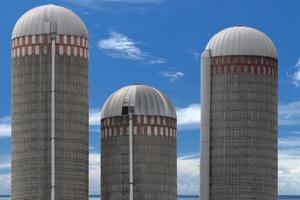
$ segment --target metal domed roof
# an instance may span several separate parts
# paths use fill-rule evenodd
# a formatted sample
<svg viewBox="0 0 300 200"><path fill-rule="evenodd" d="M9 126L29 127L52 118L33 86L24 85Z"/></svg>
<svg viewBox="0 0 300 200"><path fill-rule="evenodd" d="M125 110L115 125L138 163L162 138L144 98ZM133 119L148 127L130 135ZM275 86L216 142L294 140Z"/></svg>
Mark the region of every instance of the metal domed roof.
<svg viewBox="0 0 300 200"><path fill-rule="evenodd" d="M122 106L134 106L134 115L145 115L164 116L169 117L176 118L176 112L174 107L168 98L162 93L155 88L143 85L135 84L137 85L132 85L124 87L118 90L111 95L107 100L102 108L101 115L101 119L116 116L122 116Z"/></svg>
<svg viewBox="0 0 300 200"><path fill-rule="evenodd" d="M240 25L238 26L227 28L219 32L212 37L206 46L206 50L210 50L211 56L239 55L246 55L263 56L268 57L277 58L277 52L275 47L273 43L269 37L262 32L256 29Z"/></svg>
<svg viewBox="0 0 300 200"><path fill-rule="evenodd" d="M50 24L54 24L57 34L79 36L83 37L88 38L88 32L86 27L82 20L75 13L70 10L63 7L50 4L47 5L39 6L32 9L26 12L17 22L13 30L12 37L13 38L30 35L46 34L50 34Z"/></svg>

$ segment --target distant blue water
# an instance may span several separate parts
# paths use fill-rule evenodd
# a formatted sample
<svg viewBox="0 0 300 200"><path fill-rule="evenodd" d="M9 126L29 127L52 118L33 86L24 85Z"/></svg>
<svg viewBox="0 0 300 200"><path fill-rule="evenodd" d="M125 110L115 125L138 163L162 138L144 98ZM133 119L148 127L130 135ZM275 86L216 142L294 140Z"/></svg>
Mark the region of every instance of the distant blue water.
<svg viewBox="0 0 300 200"><path fill-rule="evenodd" d="M284 196L279 196L278 199L283 200L300 200L300 196L296 195L298 196L290 196L286 195ZM196 200L200 198L197 197L178 197L178 200ZM11 200L10 197L6 197L0 196L0 200ZM89 200L100 200L100 198L98 197L90 197Z"/></svg>

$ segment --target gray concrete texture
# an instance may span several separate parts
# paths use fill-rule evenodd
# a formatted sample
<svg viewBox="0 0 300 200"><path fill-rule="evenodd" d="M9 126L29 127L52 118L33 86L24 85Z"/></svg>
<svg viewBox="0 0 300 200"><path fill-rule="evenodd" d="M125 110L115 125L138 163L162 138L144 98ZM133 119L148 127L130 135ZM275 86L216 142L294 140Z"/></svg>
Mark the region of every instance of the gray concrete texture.
<svg viewBox="0 0 300 200"><path fill-rule="evenodd" d="M212 75L211 84L211 93L210 118L211 122L210 133L210 199L215 200L249 200L256 199L273 200L277 199L277 95L277 77L246 73L242 74L220 74Z"/></svg>
<svg viewBox="0 0 300 200"><path fill-rule="evenodd" d="M51 147L50 143L51 115L51 52L45 55L41 54L39 55L23 56L12 59L12 200L50 200L51 170ZM63 56L56 55L56 117L56 196L56 200L88 200L88 60L80 57L70 56L63 55Z"/></svg>
<svg viewBox="0 0 300 200"><path fill-rule="evenodd" d="M161 136L160 134L154 136L153 127L150 134L146 128L143 133L138 129L137 133L133 135L133 167L134 185L134 200L177 200L177 170L176 137ZM110 128L124 126L118 133L106 138L102 137L101 142L101 184L102 200L129 200L129 144L128 131L126 131L126 125L128 128L128 117L124 116L122 121L119 117L110 118L116 122ZM160 125L155 123L150 126L163 127ZM134 122L133 127L142 125ZM176 130L176 125L169 126ZM102 121L102 132L104 126L103 119Z"/></svg>

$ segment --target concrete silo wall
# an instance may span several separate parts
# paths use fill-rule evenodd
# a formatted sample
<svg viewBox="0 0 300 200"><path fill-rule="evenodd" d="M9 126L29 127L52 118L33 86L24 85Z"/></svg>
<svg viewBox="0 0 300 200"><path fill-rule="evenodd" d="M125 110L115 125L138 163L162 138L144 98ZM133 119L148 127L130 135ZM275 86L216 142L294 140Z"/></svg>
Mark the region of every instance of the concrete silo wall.
<svg viewBox="0 0 300 200"><path fill-rule="evenodd" d="M51 133L51 47L48 34L39 36L29 36L17 38L13 40L12 62L12 200L29 200L41 199L45 200L50 199L51 179L51 147L50 143ZM55 84L56 88L55 109L56 126L55 130L56 138L56 177L56 199L61 200L88 199L88 73L87 44L85 39L78 38L79 43L75 42L71 43L71 36L65 36L66 41L62 35L57 37L56 44L56 77Z"/></svg>
<svg viewBox="0 0 300 200"><path fill-rule="evenodd" d="M133 116L133 155L134 199L153 200L177 200L177 174L176 143L176 119L167 117L149 116ZM101 189L103 200L125 200L129 199L129 149L128 126L128 116L115 117L106 118L101 121Z"/></svg>
<svg viewBox="0 0 300 200"><path fill-rule="evenodd" d="M211 63L210 52L207 50L203 52L201 59L201 146L200 169L200 190L201 200L209 200L210 198L209 190L210 186L210 129L210 116L211 82Z"/></svg>
<svg viewBox="0 0 300 200"><path fill-rule="evenodd" d="M272 58L253 56L225 56L223 57L212 57L212 63L211 86L211 123L210 148L211 152L210 156L211 184L210 192L212 200L244 199L242 200L260 199L273 200L277 199L277 60Z"/></svg>

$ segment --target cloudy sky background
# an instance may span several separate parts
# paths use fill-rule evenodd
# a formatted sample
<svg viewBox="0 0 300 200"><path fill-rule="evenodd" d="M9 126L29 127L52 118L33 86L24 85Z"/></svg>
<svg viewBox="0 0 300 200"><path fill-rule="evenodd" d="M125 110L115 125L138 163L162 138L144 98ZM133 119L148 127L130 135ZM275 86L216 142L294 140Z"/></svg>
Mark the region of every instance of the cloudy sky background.
<svg viewBox="0 0 300 200"><path fill-rule="evenodd" d="M300 34L298 9L300 5L299 1L261 0L250 0L246 1L234 0L221 1L213 0L77 0L45 1L37 0L33 1L9 0L1 7L0 18L1 35L0 40L0 67L0 89L1 93L0 104L0 194L10 194L10 134L11 130L10 123L10 81L11 77L10 60L10 38L13 27L18 18L30 8L47 3L57 4L71 9L83 19L89 29L90 39L90 173L90 194L99 194L100 182L100 159L99 128L100 108L111 93L123 86L138 82L153 86L167 94L176 107L178 116L178 194L199 194L199 150L200 100L200 79L199 56L210 38L217 32L224 28L239 24L244 24L261 30L271 37L278 50L279 60L279 194L299 194L300 182L300 48Z"/></svg>

